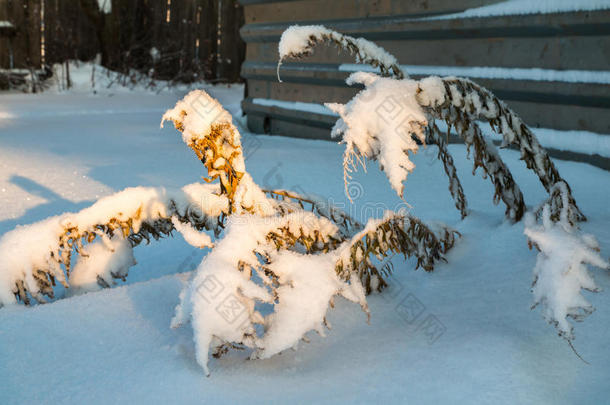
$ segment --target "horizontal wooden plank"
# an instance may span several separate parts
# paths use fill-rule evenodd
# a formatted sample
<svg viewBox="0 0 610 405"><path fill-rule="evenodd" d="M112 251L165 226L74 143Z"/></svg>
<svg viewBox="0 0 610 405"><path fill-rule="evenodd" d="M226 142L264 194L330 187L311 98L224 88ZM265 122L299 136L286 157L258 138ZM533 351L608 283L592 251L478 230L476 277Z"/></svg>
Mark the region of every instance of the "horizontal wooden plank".
<svg viewBox="0 0 610 405"><path fill-rule="evenodd" d="M574 105L601 108L610 108L610 83L587 83L555 81L498 79L480 78L471 79L495 92L501 92L504 99L511 100L538 102L548 104ZM346 87L345 80L350 73L338 69L340 65L332 64L287 63L281 66L280 75L283 82L307 85L335 87ZM242 77L251 80L277 82L277 72L275 63L245 62L242 66ZM306 100L288 100L291 101L323 102L322 97L326 97L326 91L317 94L318 99ZM346 102L354 93L345 93L346 99L333 101ZM418 80L423 75L412 75Z"/></svg>
<svg viewBox="0 0 610 405"><path fill-rule="evenodd" d="M363 16L367 18L392 15L409 15L413 17L419 17L459 12L466 9L495 3L501 0L462 0L458 2L454 0L434 0L416 1L394 0L361 1L349 0L300 0L284 1L242 0L239 2L245 6L246 23L291 21L298 20L302 22L307 22L343 18L359 18Z"/></svg>
<svg viewBox="0 0 610 405"><path fill-rule="evenodd" d="M347 34L360 36L372 40L388 39L401 40L421 40L484 38L529 37L527 38L566 36L597 36L610 34L610 10L601 10L593 12L584 11L580 12L523 15L517 16L496 16L484 18L428 19L414 19L410 15L360 18L347 18L328 20L310 21L309 24L324 24L331 28ZM275 23L267 22L246 24L241 30L242 36L246 42L277 42L286 27L299 23L294 18L287 21Z"/></svg>
<svg viewBox="0 0 610 405"><path fill-rule="evenodd" d="M311 139L330 139L330 130L336 121L336 117L326 115L300 111L271 106L263 106L258 104L254 104L250 98L245 98L242 103L242 110L248 114L248 126L249 130L255 133L278 134L287 134L290 136Z"/></svg>
<svg viewBox="0 0 610 405"><path fill-rule="evenodd" d="M610 65L610 35L582 37L520 38L514 37L506 38L432 40L381 40L375 42L396 57L400 63L407 64L451 66L494 66L527 68L532 67L563 70L607 70ZM320 44L314 50L313 54L301 60L310 63L354 63L354 57L349 52L339 51L334 45ZM246 61L278 62L278 43L256 42L247 44Z"/></svg>

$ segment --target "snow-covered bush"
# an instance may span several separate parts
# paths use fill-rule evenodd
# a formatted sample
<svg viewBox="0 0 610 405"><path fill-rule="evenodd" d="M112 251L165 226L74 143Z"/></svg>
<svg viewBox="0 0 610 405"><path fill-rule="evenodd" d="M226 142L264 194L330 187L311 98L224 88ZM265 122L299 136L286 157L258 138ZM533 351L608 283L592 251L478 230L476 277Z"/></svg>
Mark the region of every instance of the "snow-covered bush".
<svg viewBox="0 0 610 405"><path fill-rule="evenodd" d="M163 115L162 122L171 121L206 169L205 184L191 184L179 190L136 187L108 196L78 213L67 213L5 233L0 242L0 306L54 297L56 280L69 292L108 287L118 279L124 279L134 262L133 246L179 232L190 245L211 249L182 291L171 327L192 323L197 361L207 371L210 351L217 357L232 348L251 348L251 358L266 358L298 344L312 330L324 335L324 328L331 328L325 316L337 295L358 304L369 315L366 294L384 289L388 268L380 265L384 257L397 252L416 259L418 266L430 272L452 247L460 233L442 224L430 226L406 213L387 211L382 218L372 218L364 225L322 199L282 190L263 190L247 172L238 131L227 111L204 91L192 91ZM329 40L357 54L357 60L379 66L384 77L368 73L355 73L348 80L348 84L361 83L365 88L348 103L327 105L341 116L332 131L346 146L344 164L346 184L354 167L368 159L378 160L393 189L402 197L404 181L415 166L408 157L427 141L436 143L450 182L450 190L463 217L467 214L466 199L436 120L442 120L455 129L474 152L475 169L480 166L495 184L495 201L504 201L509 219L519 221L526 210L522 195L494 146L483 137L476 121L487 121L503 134L505 143L519 146L524 160L538 175L550 194L542 214L542 227L535 224L534 214L528 216L526 234L541 251L535 271L534 299L543 306L545 318L555 323L566 340L574 338L566 317L589 313L592 307L580 296L580 288L596 289L583 263L606 267L604 261L592 251L595 247L592 237L580 235L574 225L583 218L566 184L530 130L510 109L488 91L465 79L432 77L418 81L405 79L394 57L368 41L345 36L319 26L291 28L285 32L280 43L280 60L309 54L316 42ZM386 100L400 104L400 114L387 115ZM80 254L75 265L71 265L74 253Z"/></svg>

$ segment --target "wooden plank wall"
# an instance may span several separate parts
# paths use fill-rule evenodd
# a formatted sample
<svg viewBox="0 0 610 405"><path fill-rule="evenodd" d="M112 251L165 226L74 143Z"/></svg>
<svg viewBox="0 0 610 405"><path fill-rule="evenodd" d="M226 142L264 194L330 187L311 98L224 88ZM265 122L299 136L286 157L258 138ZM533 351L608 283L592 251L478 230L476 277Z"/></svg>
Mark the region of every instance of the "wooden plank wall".
<svg viewBox="0 0 610 405"><path fill-rule="evenodd" d="M268 106L252 102L257 98L284 101L298 101L311 103L347 102L359 89L349 88L343 83L348 74L342 64L354 64L353 57L331 45L319 45L309 58L284 63L281 70L282 84L277 81L276 70L278 41L284 29L295 23L322 24L348 34L373 40L395 55L402 64L419 66L419 72L434 67L487 67L564 70L610 71L610 10L480 18L426 19L433 17L495 2L491 0L428 0L417 2L394 0L382 0L371 2L356 0L337 0L330 2L323 0L240 0L244 6L246 24L241 30L247 49L242 74L247 83L247 97L243 104L251 130L258 132L267 131L295 136L328 139L333 116L300 112L276 106ZM471 77L477 82L490 89L507 102L530 126L566 130L583 130L610 135L610 83ZM610 170L610 160L567 152L554 154L589 161Z"/></svg>

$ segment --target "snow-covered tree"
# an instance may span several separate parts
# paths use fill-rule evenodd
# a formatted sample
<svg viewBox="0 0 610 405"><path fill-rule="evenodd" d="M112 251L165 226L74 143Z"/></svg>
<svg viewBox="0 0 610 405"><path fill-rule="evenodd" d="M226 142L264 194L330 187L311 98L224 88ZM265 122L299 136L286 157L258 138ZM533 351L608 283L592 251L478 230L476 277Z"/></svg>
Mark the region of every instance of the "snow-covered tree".
<svg viewBox="0 0 610 405"><path fill-rule="evenodd" d="M107 287L124 278L135 261L132 249L142 242L180 233L190 245L211 249L182 291L171 325L175 328L190 322L193 328L197 360L208 374L208 355L220 356L231 348L251 348L251 358L266 358L298 344L310 330L323 335L330 326L325 316L337 295L358 304L369 317L366 294L383 290L389 268L380 266L382 258L397 252L416 259L417 265L430 272L455 242L460 233L444 225L429 226L407 213L387 211L381 218L371 218L363 225L325 200L284 190L263 190L246 171L240 135L227 111L204 91L192 91L163 115L162 122L171 121L206 169L205 184L190 184L178 190L136 187L108 196L80 212L67 213L5 233L0 242L0 305L41 302L54 298L57 281L70 293ZM280 60L307 55L317 41L330 40L357 54L358 60L380 67L382 76L362 72L351 75L347 84L359 83L365 86L349 103L327 105L340 115L332 133L345 143L344 165L346 186L352 170L367 159L378 160L393 189L402 197L404 181L415 166L408 157L427 142L435 142L450 182L450 190L463 217L468 213L464 193L436 120L442 120L459 133L474 152L475 168L482 167L495 185L494 201L504 201L507 215L512 221L520 221L526 209L521 193L494 146L483 137L477 121L486 121L503 134L505 143L518 146L528 167L535 171L549 192L549 199L540 211L541 226L536 225L536 214L529 214L525 234L540 251L534 287L535 302L543 305L544 316L569 340L574 336L566 318L588 314L592 307L580 296L580 288L596 290L584 263L605 267L606 263L594 251L596 247L593 237L580 234L575 224L583 218L568 187L530 130L510 109L487 90L465 79L432 77L417 81L406 78L395 58L368 41L345 36L322 27L292 27L285 32L280 43ZM372 108L389 99L400 103L401 115L390 119ZM71 262L75 253L79 255L74 267ZM264 316L261 307L273 308Z"/></svg>

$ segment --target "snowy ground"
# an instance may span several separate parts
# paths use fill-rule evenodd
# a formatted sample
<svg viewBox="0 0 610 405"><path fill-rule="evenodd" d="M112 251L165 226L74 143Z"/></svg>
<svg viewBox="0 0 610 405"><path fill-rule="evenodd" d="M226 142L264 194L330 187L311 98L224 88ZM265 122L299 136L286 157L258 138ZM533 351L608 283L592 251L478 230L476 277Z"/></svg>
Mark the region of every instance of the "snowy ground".
<svg viewBox="0 0 610 405"><path fill-rule="evenodd" d="M576 329L575 346L590 365L584 364L531 307L530 285L536 255L527 249L522 223L511 225L503 220L503 207L493 205L491 182L470 175L472 162L465 159L464 146L450 146L473 213L462 222L447 190L447 181L432 151L415 156L416 171L407 178L406 195L416 214L426 220L440 220L456 227L464 236L448 255L449 264L440 264L432 274L413 270L414 262L393 258L396 272L389 291L369 298L372 316L370 326L357 306L339 302L329 317L334 329L324 339L313 335L311 343L267 360L247 361L248 352L234 352L210 363L212 376L207 379L195 359L191 328L171 330L169 326L185 274L198 264L203 253L187 245L180 237L135 249L138 265L131 269L127 285L31 308L17 307L0 309L0 403L104 403L299 402L524 403L604 403L610 395L610 328L610 293L587 295L598 310ZM118 92L114 96L82 94L0 95L0 233L53 214L80 209L99 197L129 186L144 185L178 186L199 180L203 168L173 128L159 129L160 115L183 95L166 93ZM248 135L244 138L248 168L259 185L320 193L344 204L341 146L328 142ZM584 164L556 161L560 172L572 186L577 202L590 219L582 227L598 237L604 258L610 254L610 173ZM384 175L371 165L368 174L358 173L355 205L345 207L358 217L369 216L400 204ZM531 206L546 196L536 177L524 168L514 151L502 152ZM238 112L242 87L217 87L210 90L232 112ZM423 319L437 319L445 332L433 342L418 326ZM601 288L610 289L610 274L596 270L595 277ZM423 309L415 321L405 310L405 303L416 303Z"/></svg>

